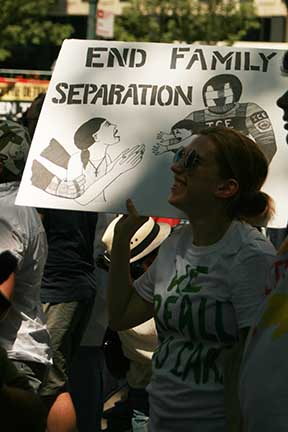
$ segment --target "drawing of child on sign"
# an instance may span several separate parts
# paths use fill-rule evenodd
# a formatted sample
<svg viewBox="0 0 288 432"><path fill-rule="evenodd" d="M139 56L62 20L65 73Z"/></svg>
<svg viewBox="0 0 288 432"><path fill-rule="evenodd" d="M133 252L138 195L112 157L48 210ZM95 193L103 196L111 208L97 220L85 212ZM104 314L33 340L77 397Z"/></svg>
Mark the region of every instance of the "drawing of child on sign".
<svg viewBox="0 0 288 432"><path fill-rule="evenodd" d="M277 150L276 142L272 124L266 111L257 104L253 102L239 102L242 92L242 83L235 75L229 74L223 74L210 78L204 85L202 91L202 95L205 108L189 113L183 121L194 121L193 134L208 127L221 126L234 128L253 139L257 143L270 163ZM163 153L163 137L168 135L161 131L157 136L157 144L153 147L154 154L159 154ZM174 137L168 138L168 142L165 142L166 151L177 151L177 144ZM178 143L178 148L186 145L180 139Z"/></svg>
<svg viewBox="0 0 288 432"><path fill-rule="evenodd" d="M193 134L197 134L201 128L197 123L192 120L188 119L184 119L179 121L171 127L171 133L160 132L157 136L158 142L152 147L152 151L155 155L159 155L163 153L171 151L171 152L176 153L179 147L184 147L191 142L190 138Z"/></svg>
<svg viewBox="0 0 288 432"><path fill-rule="evenodd" d="M31 181L34 186L48 193L59 197L76 200L76 202L84 206L87 205L98 197L106 201L105 190L121 175L137 166L141 161L145 151L145 146L142 144L123 150L113 161L109 153L109 148L114 145L120 142L120 138L117 127L106 119L97 117L87 121L78 128L74 135L74 143L78 151L70 155L60 143L55 138L51 139L50 143L41 153L39 158L34 160L32 164L32 176ZM65 175L62 179L52 171L51 163L67 170Z"/></svg>

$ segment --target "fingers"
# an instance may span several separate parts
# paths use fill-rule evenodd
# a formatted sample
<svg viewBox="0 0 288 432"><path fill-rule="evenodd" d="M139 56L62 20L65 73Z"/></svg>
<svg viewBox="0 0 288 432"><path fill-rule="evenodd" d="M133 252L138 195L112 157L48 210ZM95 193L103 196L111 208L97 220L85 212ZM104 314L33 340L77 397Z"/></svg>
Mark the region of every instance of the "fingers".
<svg viewBox="0 0 288 432"><path fill-rule="evenodd" d="M127 199L126 204L127 211L129 215L133 216L138 217L139 215L136 209L132 200L131 199Z"/></svg>
<svg viewBox="0 0 288 432"><path fill-rule="evenodd" d="M121 165L124 164L130 164L134 165L138 163L142 160L143 155L145 151L145 146L144 144L140 144L128 150L127 151L125 154L123 152L121 159L122 159L119 164Z"/></svg>
<svg viewBox="0 0 288 432"><path fill-rule="evenodd" d="M126 202L126 206L128 214L129 217L132 218L139 227L148 220L148 217L144 216L140 216L135 206L134 205L133 201L129 198Z"/></svg>

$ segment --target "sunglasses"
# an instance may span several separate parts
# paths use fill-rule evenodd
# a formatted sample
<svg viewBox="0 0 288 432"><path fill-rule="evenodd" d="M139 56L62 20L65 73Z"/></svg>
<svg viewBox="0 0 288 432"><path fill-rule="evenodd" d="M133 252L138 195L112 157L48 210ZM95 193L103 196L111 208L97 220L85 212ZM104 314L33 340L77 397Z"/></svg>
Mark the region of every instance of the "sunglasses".
<svg viewBox="0 0 288 432"><path fill-rule="evenodd" d="M201 159L197 152L194 149L189 152L185 152L184 148L182 147L180 148L179 148L175 154L173 159L173 163L180 165L183 169L187 170L191 170L195 168L199 163Z"/></svg>

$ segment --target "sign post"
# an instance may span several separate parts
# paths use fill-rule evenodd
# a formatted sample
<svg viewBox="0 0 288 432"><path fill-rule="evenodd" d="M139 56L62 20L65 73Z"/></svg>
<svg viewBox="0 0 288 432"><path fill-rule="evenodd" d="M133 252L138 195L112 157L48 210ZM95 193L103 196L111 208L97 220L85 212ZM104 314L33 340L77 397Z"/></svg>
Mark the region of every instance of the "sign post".
<svg viewBox="0 0 288 432"><path fill-rule="evenodd" d="M89 9L87 27L87 39L96 39L96 24L97 6L98 0L89 0Z"/></svg>

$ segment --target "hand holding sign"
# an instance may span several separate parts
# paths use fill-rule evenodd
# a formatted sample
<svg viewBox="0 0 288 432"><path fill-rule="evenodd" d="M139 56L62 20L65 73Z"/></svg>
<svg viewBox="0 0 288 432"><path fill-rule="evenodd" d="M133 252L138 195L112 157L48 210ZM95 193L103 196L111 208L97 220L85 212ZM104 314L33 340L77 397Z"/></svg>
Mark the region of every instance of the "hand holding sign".
<svg viewBox="0 0 288 432"><path fill-rule="evenodd" d="M148 219L148 217L139 215L131 199L128 199L126 204L128 215L124 215L115 226L114 235L114 241L117 237L119 238L120 236L130 240L133 236L138 230Z"/></svg>

